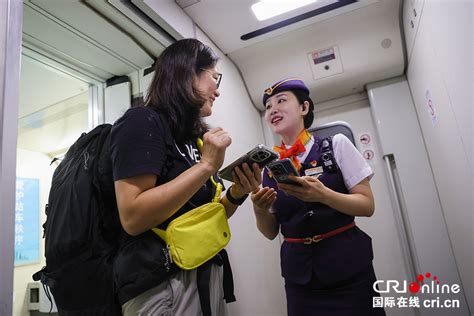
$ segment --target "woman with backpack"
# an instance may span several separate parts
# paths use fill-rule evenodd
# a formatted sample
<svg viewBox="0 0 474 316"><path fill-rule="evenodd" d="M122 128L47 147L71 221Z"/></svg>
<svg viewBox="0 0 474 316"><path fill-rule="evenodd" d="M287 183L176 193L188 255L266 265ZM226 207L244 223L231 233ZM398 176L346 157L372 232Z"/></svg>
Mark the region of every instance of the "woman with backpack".
<svg viewBox="0 0 474 316"><path fill-rule="evenodd" d="M216 191L216 182L220 182L214 176L223 163L226 149L231 143L231 136L221 127L208 129L202 118L212 115L213 103L220 94L218 89L222 76L216 67L218 56L207 46L195 39L185 39L176 42L165 49L154 66L154 76L145 101L146 106L129 109L113 126L111 137L111 148L114 180L120 219L126 234L114 263L115 279L123 315L227 315L224 299L232 301L232 293L224 293L222 283L226 257L225 252L219 255L202 269L182 270L170 263L164 244L152 230L155 226L164 229L174 219L195 207L210 202ZM261 171L257 165L244 167L235 169L234 182L220 201L224 206L228 217L232 216L236 209L261 182ZM201 138L204 146L197 146Z"/></svg>
<svg viewBox="0 0 474 316"><path fill-rule="evenodd" d="M373 284L376 279L372 264L373 255L371 238L355 225L354 218L358 216L371 217L374 212L374 201L369 181L373 175L373 171L347 137L341 134L326 138L311 135L306 129L312 126L314 106L309 94L309 90L303 81L295 78L278 81L264 92L265 120L275 134L282 138L282 145L274 148L280 153L280 159L290 159L300 176L289 175L288 180L296 183L277 183L274 176L266 169L263 174L262 188L251 193L258 230L271 241L281 232L284 238L281 250L281 269L285 282L288 316L332 315L384 315L383 309L372 308L373 297L378 295L373 289ZM279 172L283 169L271 169Z"/></svg>

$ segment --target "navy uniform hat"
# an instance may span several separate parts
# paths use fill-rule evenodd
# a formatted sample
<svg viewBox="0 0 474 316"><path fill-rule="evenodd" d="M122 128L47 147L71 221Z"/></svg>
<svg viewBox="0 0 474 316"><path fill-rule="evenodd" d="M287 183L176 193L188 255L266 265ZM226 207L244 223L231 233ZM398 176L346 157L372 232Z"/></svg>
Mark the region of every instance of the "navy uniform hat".
<svg viewBox="0 0 474 316"><path fill-rule="evenodd" d="M266 101L272 96L278 93L283 91L294 90L301 90L305 92L309 95L309 90L308 88L302 80L297 78L287 78L289 79L284 79L275 83L272 87L268 88L264 91L263 99L263 103L265 106Z"/></svg>

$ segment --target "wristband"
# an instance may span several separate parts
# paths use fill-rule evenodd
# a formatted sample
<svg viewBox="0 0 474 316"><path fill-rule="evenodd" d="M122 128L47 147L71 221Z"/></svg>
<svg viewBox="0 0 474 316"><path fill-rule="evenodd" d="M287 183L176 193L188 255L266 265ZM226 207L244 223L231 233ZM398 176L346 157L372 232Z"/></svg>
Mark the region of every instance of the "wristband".
<svg viewBox="0 0 474 316"><path fill-rule="evenodd" d="M246 194L242 197L238 199L234 198L231 194L231 186L226 192L226 196L227 200L233 204L241 206L243 203L247 198L249 194Z"/></svg>

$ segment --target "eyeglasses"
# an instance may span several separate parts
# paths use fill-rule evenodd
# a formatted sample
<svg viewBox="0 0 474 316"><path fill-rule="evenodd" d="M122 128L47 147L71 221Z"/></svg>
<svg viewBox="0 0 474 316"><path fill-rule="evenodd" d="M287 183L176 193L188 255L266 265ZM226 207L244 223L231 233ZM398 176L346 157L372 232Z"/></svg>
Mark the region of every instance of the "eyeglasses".
<svg viewBox="0 0 474 316"><path fill-rule="evenodd" d="M222 76L222 74L220 73L215 73L208 69L202 68L199 69L206 72L208 72L213 77L216 82L216 87L219 88L221 82Z"/></svg>

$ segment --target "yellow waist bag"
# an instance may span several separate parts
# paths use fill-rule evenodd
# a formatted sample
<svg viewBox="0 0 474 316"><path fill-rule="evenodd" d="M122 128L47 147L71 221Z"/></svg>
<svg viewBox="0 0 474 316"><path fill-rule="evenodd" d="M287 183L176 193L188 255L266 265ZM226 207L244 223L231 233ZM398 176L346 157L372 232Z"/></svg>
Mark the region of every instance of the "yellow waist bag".
<svg viewBox="0 0 474 316"><path fill-rule="evenodd" d="M212 258L227 245L231 237L231 232L228 224L227 215L224 205L219 202L222 191L222 183L217 183L211 176L211 181L216 187L216 193L212 201L189 211L175 219L167 226L166 230L155 228L151 229L166 243L170 253L172 261L180 268L186 270L190 270L198 267Z"/></svg>
<svg viewBox="0 0 474 316"><path fill-rule="evenodd" d="M222 191L222 186L219 182L217 186L216 194L212 202L203 205L187 212L174 220L167 226L166 230L155 228L152 229L158 236L166 242L168 248L173 262L179 267L185 270L190 270L198 267L212 258L227 245L231 238L231 234L227 219L226 210L222 203L218 202Z"/></svg>

